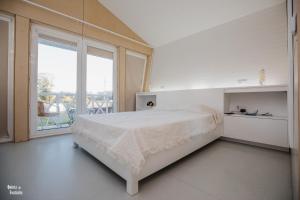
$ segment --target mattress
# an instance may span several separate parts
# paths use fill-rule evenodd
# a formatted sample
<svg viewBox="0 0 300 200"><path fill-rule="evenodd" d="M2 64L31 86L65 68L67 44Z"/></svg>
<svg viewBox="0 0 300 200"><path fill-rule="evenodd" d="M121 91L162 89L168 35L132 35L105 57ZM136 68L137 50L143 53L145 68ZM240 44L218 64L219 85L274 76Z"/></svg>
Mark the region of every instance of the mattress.
<svg viewBox="0 0 300 200"><path fill-rule="evenodd" d="M128 112L118 113L114 113L106 115L79 115L76 121L72 127L72 131L75 135L91 140L96 144L96 148L100 151L105 152L115 159L119 162L126 165L133 174L139 174L148 159L151 155L174 148L192 140L192 138L198 135L208 134L217 127L217 123L214 113L207 110L202 110L197 112L186 110L151 110L149 111Z"/></svg>

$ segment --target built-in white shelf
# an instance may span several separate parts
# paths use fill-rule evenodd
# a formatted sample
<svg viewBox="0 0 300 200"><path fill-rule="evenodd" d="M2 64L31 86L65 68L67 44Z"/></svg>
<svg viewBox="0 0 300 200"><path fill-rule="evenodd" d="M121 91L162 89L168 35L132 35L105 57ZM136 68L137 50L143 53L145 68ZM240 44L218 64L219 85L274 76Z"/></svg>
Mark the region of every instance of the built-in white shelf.
<svg viewBox="0 0 300 200"><path fill-rule="evenodd" d="M250 87L228 88L224 89L224 113L235 111L235 114L224 114L224 137L235 140L253 144L264 145L268 147L283 149L289 149L288 140L288 127L287 94L287 86L260 86L258 87ZM153 102L155 107L157 100L157 93L154 92L136 93L136 110L146 110L154 108L146 105L149 101ZM258 115L246 115L238 113L237 107L246 109L249 113L253 113L258 109ZM263 116L262 113L269 113L273 116Z"/></svg>
<svg viewBox="0 0 300 200"><path fill-rule="evenodd" d="M224 89L224 93L242 93L259 92L284 92L288 91L288 86L284 85L275 85L271 86L256 86L238 87L226 88Z"/></svg>
<svg viewBox="0 0 300 200"><path fill-rule="evenodd" d="M150 92L140 92L136 93L136 111L144 110L148 110L154 107L155 105L156 107L156 93ZM152 106L147 105L148 102L153 102L154 105Z"/></svg>
<svg viewBox="0 0 300 200"><path fill-rule="evenodd" d="M257 115L253 116L251 115L235 114L225 114L225 116L231 117L235 117L250 118L266 119L279 120L288 120L288 118L284 116L269 116Z"/></svg>
<svg viewBox="0 0 300 200"><path fill-rule="evenodd" d="M156 96L156 93L154 92L137 92L136 95L139 96L149 96L153 95Z"/></svg>
<svg viewBox="0 0 300 200"><path fill-rule="evenodd" d="M228 88L224 89L224 112L235 112L235 114L224 114L224 137L246 142L266 145L283 148L288 148L288 127L287 94L288 89L287 86L261 86L257 87L250 87ZM238 112L237 107L245 109L250 113L254 113L258 109L258 115L245 115ZM262 113L269 113L273 116L263 116Z"/></svg>

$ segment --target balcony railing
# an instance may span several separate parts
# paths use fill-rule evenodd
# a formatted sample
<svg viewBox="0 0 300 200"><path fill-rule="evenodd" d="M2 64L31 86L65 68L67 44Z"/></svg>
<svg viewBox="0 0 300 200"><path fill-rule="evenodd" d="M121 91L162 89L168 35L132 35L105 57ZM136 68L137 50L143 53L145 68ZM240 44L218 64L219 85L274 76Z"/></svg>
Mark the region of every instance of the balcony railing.
<svg viewBox="0 0 300 200"><path fill-rule="evenodd" d="M58 128L65 128L71 126L75 120L77 111L76 106L76 94L72 93L39 93L39 101L43 103L43 111L45 114L38 113L38 121L37 130L53 129ZM103 93L105 92L97 94L87 94L86 101L86 110L88 114L105 114L113 112L113 101L111 93Z"/></svg>

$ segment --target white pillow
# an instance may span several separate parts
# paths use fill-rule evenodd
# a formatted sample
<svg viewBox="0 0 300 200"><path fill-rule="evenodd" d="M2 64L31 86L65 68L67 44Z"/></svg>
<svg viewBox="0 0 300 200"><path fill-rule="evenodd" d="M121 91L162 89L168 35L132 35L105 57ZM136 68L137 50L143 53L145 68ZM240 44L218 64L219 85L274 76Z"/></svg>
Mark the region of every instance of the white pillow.
<svg viewBox="0 0 300 200"><path fill-rule="evenodd" d="M191 112L202 113L208 113L212 114L213 118L217 124L218 124L222 122L222 118L220 113L216 110L215 109L205 105L201 104L199 105L192 105L186 106L183 110Z"/></svg>
<svg viewBox="0 0 300 200"><path fill-rule="evenodd" d="M153 107L153 109L158 110L172 111L183 110L184 108L183 106L182 108L170 106L164 105L166 106L160 106L159 104L155 104L157 105Z"/></svg>

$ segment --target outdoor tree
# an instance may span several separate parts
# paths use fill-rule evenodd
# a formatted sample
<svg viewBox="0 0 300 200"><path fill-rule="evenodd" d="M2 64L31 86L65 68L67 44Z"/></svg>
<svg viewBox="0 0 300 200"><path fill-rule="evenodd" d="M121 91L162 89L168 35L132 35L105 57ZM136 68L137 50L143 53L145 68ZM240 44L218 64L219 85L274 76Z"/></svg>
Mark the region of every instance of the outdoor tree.
<svg viewBox="0 0 300 200"><path fill-rule="evenodd" d="M45 73L40 73L38 76L38 81L37 85L39 97L40 100L45 101L51 101L51 98L49 94L52 90L53 86L53 82L50 75Z"/></svg>

